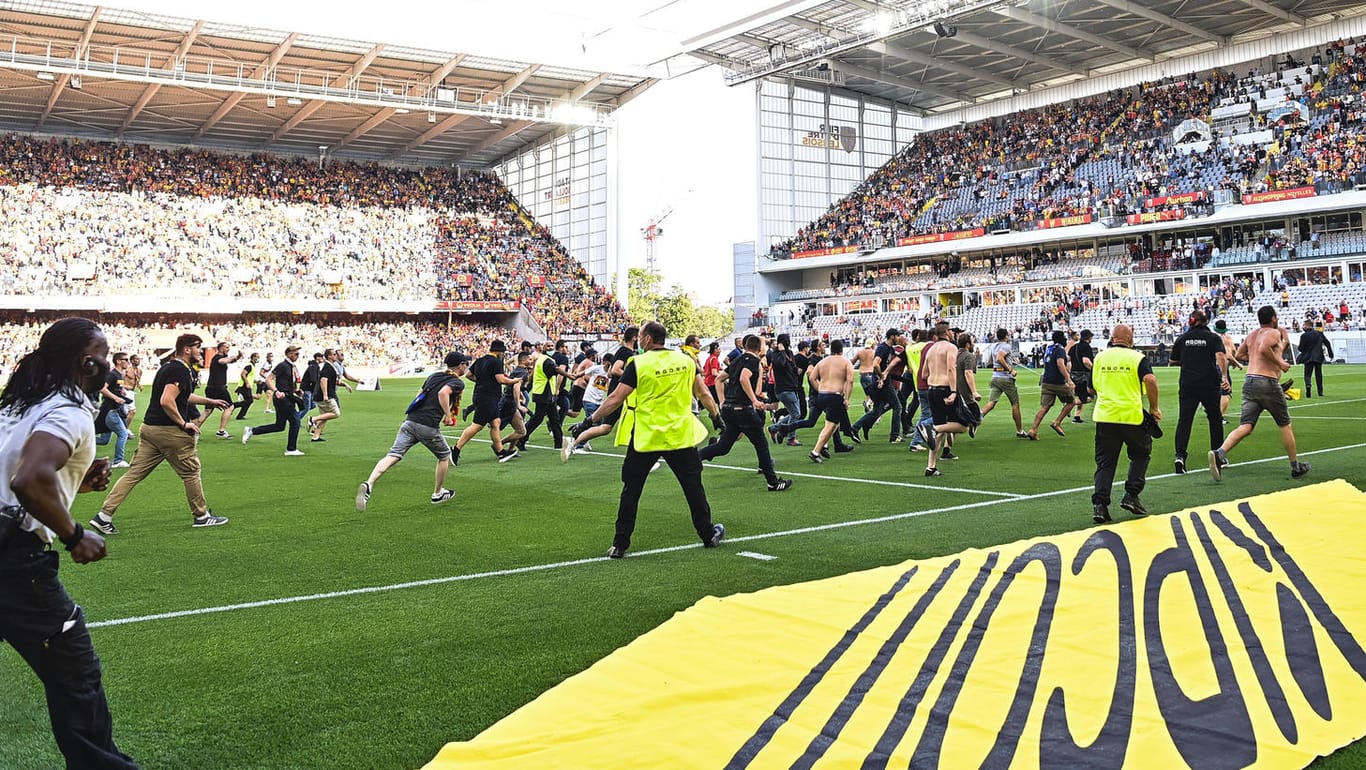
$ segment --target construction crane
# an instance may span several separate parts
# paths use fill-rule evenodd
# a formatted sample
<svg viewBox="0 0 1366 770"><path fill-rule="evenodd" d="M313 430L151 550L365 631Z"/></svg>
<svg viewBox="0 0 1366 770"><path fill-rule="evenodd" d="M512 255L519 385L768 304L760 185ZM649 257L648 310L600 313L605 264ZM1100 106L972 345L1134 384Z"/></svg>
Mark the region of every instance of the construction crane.
<svg viewBox="0 0 1366 770"><path fill-rule="evenodd" d="M656 245L656 240L664 234L664 230L660 225L674 212L674 207L670 204L660 213L651 219L647 225L640 230L646 243L646 252L647 270L653 274L657 274Z"/></svg>

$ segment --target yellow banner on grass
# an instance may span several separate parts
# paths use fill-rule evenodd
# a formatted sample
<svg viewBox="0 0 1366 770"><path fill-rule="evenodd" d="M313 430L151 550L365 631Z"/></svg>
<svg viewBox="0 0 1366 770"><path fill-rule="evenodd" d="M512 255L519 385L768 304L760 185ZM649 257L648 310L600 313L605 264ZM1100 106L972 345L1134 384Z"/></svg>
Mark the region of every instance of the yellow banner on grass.
<svg viewBox="0 0 1366 770"><path fill-rule="evenodd" d="M520 709L467 743L448 743L427 768L979 768L1297 768L1366 734L1366 533L1366 496L1342 480L1289 491L1086 530L699 603Z"/></svg>

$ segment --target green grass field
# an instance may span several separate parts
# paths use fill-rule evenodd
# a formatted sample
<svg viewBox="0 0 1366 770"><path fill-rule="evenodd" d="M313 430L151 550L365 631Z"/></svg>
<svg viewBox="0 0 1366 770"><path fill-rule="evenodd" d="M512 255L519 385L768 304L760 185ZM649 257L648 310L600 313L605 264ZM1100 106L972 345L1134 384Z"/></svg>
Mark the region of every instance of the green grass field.
<svg viewBox="0 0 1366 770"><path fill-rule="evenodd" d="M83 567L63 560L63 581L94 623L295 597L305 600L96 627L92 632L104 666L118 744L147 768L409 768L426 763L446 741L466 739L707 595L727 595L1090 526L1093 425L1069 425L1065 440L1045 430L1038 444L1015 439L1008 409L998 409L939 479L923 478L924 456L888 444L885 420L864 447L818 467L806 461L807 448L776 448L778 470L797 482L786 494L766 493L746 443L704 474L716 520L726 524L732 542L715 551L697 548L677 484L665 470L646 489L631 559L606 561L619 487L619 460L608 456L577 456L565 467L550 450L532 448L520 459L499 466L485 444L472 445L447 482L459 495L444 507L429 505L433 460L419 447L378 483L366 514L354 511L354 491L389 445L416 383L393 381L382 392L350 395L323 444L301 443L307 457L285 458L282 433L239 444L241 426L265 421L257 409L250 423L232 422L233 441L203 438L204 483L212 509L233 519L226 527L193 530L178 478L165 466L140 486L119 513L107 560ZM1198 417L1191 449L1195 473L1172 477L1176 371L1160 370L1167 434L1156 449L1144 502L1155 514L1340 477L1366 489L1366 366L1332 366L1326 376L1327 399L1293 402L1298 445L1314 469L1304 481L1292 481L1270 418L1236 450L1221 485L1203 470L1205 426ZM14 652L0 645L0 768L60 768L39 684ZM1366 767L1365 742L1317 763L1322 768ZM103 496L96 492L79 500L77 518L88 522ZM762 562L734 555L745 548L780 557ZM1038 386L1020 387L1030 415ZM373 586L392 590L332 595Z"/></svg>

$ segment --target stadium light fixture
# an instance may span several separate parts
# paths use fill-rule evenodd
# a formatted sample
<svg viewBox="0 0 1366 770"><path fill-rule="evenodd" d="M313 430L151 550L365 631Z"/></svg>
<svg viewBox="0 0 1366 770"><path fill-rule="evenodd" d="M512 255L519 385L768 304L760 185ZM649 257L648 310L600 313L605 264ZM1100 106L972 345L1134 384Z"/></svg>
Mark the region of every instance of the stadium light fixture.
<svg viewBox="0 0 1366 770"><path fill-rule="evenodd" d="M271 109L275 108L277 104L275 96L267 96L266 101L266 107Z"/></svg>
<svg viewBox="0 0 1366 770"><path fill-rule="evenodd" d="M396 114L409 114L410 110L406 108L396 108L395 111Z"/></svg>
<svg viewBox="0 0 1366 770"><path fill-rule="evenodd" d="M49 81L55 81L55 74L50 71L38 70L40 71L35 72L35 77L40 80Z"/></svg>
<svg viewBox="0 0 1366 770"><path fill-rule="evenodd" d="M437 117L435 112L428 112L427 117L427 122L433 124L437 122Z"/></svg>
<svg viewBox="0 0 1366 770"><path fill-rule="evenodd" d="M75 90L82 90L83 84L81 77L78 75L74 75L70 78L69 83L70 87Z"/></svg>
<svg viewBox="0 0 1366 770"><path fill-rule="evenodd" d="M287 105L294 106L299 106L303 103L301 99L297 97L289 97L286 101Z"/></svg>
<svg viewBox="0 0 1366 770"><path fill-rule="evenodd" d="M490 124L495 125L499 125L499 126L503 125L503 121L497 117L491 117L488 119Z"/></svg>

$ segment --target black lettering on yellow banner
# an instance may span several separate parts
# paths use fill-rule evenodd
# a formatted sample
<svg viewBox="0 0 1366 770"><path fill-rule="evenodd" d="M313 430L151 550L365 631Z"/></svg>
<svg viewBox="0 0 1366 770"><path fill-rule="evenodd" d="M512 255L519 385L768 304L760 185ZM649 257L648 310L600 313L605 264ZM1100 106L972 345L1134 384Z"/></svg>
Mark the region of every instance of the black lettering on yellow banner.
<svg viewBox="0 0 1366 770"><path fill-rule="evenodd" d="M1366 653L1357 635L1365 631L1366 531L1358 525L1366 496L1343 481L1336 481L1163 517L1154 517L721 599L706 599L465 743L447 745L429 767L444 770L567 767L885 768L901 767L1065 769L1143 767L1298 768L1360 737L1366 722Z"/></svg>

